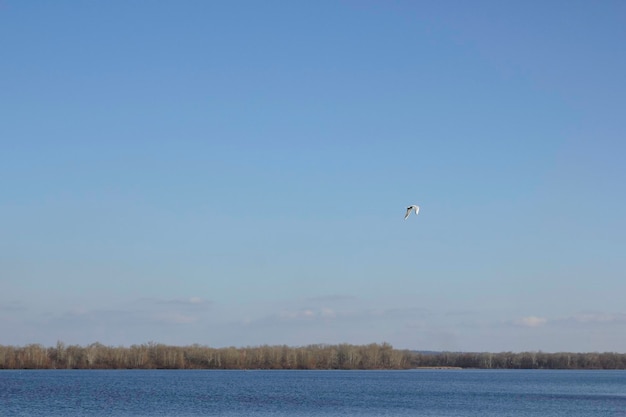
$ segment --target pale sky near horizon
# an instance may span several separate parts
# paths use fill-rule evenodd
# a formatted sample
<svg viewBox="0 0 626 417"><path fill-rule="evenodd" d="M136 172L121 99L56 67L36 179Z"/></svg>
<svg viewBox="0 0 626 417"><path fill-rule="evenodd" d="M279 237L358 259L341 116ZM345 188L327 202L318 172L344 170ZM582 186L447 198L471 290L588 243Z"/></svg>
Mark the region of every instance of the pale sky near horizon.
<svg viewBox="0 0 626 417"><path fill-rule="evenodd" d="M622 1L221 1L2 1L0 8L0 345L86 344L127 345L154 342L179 345L229 346L391 343L395 348L465 351L626 351L626 2ZM420 215L402 219L409 204L420 204Z"/></svg>

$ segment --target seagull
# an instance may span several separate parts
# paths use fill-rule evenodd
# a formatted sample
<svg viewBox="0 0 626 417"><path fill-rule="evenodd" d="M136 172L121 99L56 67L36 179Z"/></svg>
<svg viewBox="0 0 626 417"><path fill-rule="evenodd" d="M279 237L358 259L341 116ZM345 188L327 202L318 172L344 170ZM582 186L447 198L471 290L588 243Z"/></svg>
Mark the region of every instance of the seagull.
<svg viewBox="0 0 626 417"><path fill-rule="evenodd" d="M420 207L416 205L412 205L408 207L407 208L406 214L404 218L406 220L409 216L412 210L414 210L416 215L418 214Z"/></svg>

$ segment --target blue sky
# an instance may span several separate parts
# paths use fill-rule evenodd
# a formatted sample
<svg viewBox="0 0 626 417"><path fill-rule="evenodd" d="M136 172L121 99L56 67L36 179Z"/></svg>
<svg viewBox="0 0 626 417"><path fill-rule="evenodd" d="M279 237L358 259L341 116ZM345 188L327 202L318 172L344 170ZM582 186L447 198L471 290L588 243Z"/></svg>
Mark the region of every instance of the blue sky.
<svg viewBox="0 0 626 417"><path fill-rule="evenodd" d="M480 351L626 351L625 261L626 151L626 4L622 1L478 2L348 1L228 1L3 1L0 11L0 344L54 343L128 345L152 341L180 345L196 343L217 347L280 344L389 342L397 348ZM420 204L420 216L402 220L408 204Z"/></svg>

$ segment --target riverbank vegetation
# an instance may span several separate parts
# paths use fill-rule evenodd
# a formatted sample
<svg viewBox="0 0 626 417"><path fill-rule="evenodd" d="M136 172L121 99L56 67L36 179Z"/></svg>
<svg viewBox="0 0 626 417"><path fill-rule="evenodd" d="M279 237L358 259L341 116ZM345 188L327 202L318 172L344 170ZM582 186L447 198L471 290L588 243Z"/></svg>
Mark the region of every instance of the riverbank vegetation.
<svg viewBox="0 0 626 417"><path fill-rule="evenodd" d="M575 353L513 352L491 353L434 352L425 353L394 349L389 343L361 345L340 344L336 345L312 345L300 347L270 346L213 348L199 345L183 346L174 346L155 343L118 347L94 343L87 346L69 345L59 342L53 348L35 344L19 347L0 345L0 369L390 369L445 368L514 369L626 369L626 354L614 353Z"/></svg>

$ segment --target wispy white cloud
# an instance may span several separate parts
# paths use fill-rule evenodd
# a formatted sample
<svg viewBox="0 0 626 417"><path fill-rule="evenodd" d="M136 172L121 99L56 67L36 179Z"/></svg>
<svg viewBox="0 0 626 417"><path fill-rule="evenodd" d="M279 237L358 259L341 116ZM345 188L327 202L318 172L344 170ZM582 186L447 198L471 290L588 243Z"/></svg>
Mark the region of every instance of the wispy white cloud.
<svg viewBox="0 0 626 417"><path fill-rule="evenodd" d="M69 308L62 314L52 318L52 320L86 324L106 326L110 326L123 324L128 326L133 325L149 325L154 324L159 325L168 324L172 325L193 323L200 321L202 312L210 306L210 302L200 297L162 299L156 298L144 298L130 302L121 303L115 308L104 309L98 308L92 308L82 305L77 305Z"/></svg>
<svg viewBox="0 0 626 417"><path fill-rule="evenodd" d="M595 312L581 312L565 318L561 320L567 322L581 324L626 324L626 313L617 313Z"/></svg>
<svg viewBox="0 0 626 417"><path fill-rule="evenodd" d="M305 307L297 309L285 309L280 311L255 320L248 319L244 321L247 324L257 323L258 324L273 324L295 322L346 322L363 322L375 320L411 320L428 315L428 310L417 308L367 309L350 309L332 308L325 306L321 307Z"/></svg>
<svg viewBox="0 0 626 417"><path fill-rule="evenodd" d="M274 316L275 317L282 321L316 320L321 320L319 319L328 320L333 319L337 317L337 313L333 310L328 308L316 309L311 309L307 308L305 309L289 311L285 310L281 312Z"/></svg>
<svg viewBox="0 0 626 417"><path fill-rule="evenodd" d="M165 304L168 305L191 306L207 306L211 304L211 302L201 297L195 296L184 298L169 298L171 299L163 298L142 298L141 301L153 304L161 305Z"/></svg>
<svg viewBox="0 0 626 417"><path fill-rule="evenodd" d="M356 301L359 299L355 296L343 294L330 294L332 295L319 296L306 298L305 301L310 302L318 303L319 302L323 303L338 302L340 303Z"/></svg>
<svg viewBox="0 0 626 417"><path fill-rule="evenodd" d="M607 325L611 325L626 324L626 313L615 313L599 312L580 312L567 316L552 318L548 318L536 316L528 316L507 322L506 324L524 327L535 328L549 324L552 326L562 326L566 325L570 326Z"/></svg>
<svg viewBox="0 0 626 417"><path fill-rule="evenodd" d="M192 304L196 305L201 304L206 304L207 302L203 298L199 297L190 297L188 300L189 303Z"/></svg>
<svg viewBox="0 0 626 417"><path fill-rule="evenodd" d="M189 324L198 321L198 318L194 316L182 314L177 312L165 312L163 313L157 313L152 317L158 322L169 324Z"/></svg>
<svg viewBox="0 0 626 417"><path fill-rule="evenodd" d="M548 321L548 319L542 317L532 316L528 316L513 321L513 325L514 324L518 326L534 328L544 326Z"/></svg>

